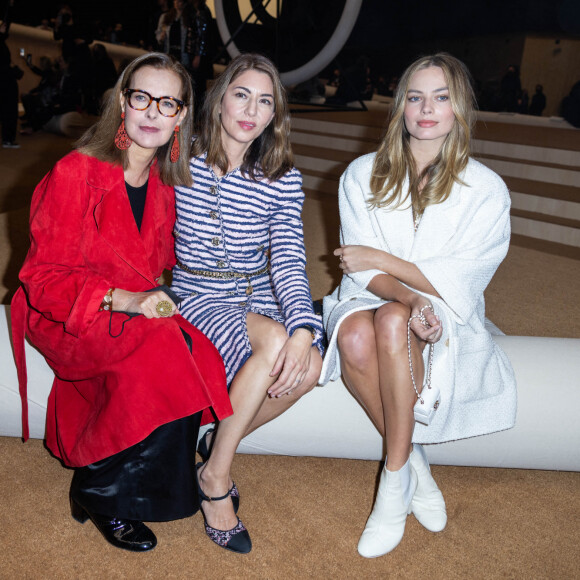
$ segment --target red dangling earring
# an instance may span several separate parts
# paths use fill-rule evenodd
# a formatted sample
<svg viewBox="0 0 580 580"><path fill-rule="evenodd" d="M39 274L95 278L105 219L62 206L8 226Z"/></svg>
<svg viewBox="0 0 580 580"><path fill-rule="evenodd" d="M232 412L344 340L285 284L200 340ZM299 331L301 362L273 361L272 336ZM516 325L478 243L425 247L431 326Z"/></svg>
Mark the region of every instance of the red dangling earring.
<svg viewBox="0 0 580 580"><path fill-rule="evenodd" d="M123 111L121 114L121 123L114 139L116 147L121 150L126 150L131 146L132 142L127 133L125 129L124 119L126 114Z"/></svg>
<svg viewBox="0 0 580 580"><path fill-rule="evenodd" d="M170 155L170 159L172 163L176 163L178 161L180 154L180 149L178 136L180 128L176 125L174 132L174 136L173 143L171 149Z"/></svg>

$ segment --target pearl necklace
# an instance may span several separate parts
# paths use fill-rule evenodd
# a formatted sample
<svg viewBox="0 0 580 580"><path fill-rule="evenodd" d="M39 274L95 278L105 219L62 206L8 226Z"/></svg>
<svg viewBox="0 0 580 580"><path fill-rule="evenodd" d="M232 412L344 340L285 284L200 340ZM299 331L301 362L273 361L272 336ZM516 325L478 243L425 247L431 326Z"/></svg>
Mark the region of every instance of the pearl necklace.
<svg viewBox="0 0 580 580"><path fill-rule="evenodd" d="M413 214L414 218L413 223L414 227L414 231L417 232L422 216L422 214L420 213L416 213L414 209L413 210Z"/></svg>

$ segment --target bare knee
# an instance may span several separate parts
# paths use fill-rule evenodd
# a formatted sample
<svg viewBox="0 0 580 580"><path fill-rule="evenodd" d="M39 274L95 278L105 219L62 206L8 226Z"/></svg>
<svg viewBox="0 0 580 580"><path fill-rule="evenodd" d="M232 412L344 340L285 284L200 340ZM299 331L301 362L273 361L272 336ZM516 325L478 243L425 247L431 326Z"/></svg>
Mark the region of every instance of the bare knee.
<svg viewBox="0 0 580 580"><path fill-rule="evenodd" d="M407 326L410 315L410 308L398 302L392 302L384 305L377 310L374 319L374 327L377 343L380 347L381 352L390 352L397 353L407 348Z"/></svg>
<svg viewBox="0 0 580 580"><path fill-rule="evenodd" d="M273 366L277 358L280 351L288 340L288 334L283 324L271 319L263 316L250 313L247 320L248 333L252 349L253 355L267 359L269 363Z"/></svg>
<svg viewBox="0 0 580 580"><path fill-rule="evenodd" d="M273 366L281 350L288 340L288 336L283 325L276 323L278 328L274 327L264 336L264 340L259 343L253 350L253 354L267 359L272 366Z"/></svg>
<svg viewBox="0 0 580 580"><path fill-rule="evenodd" d="M371 313L367 312L364 313L355 313L347 317L339 327L337 341L340 354L343 363L352 368L363 370L376 358L376 340ZM366 316L357 316L363 314Z"/></svg>

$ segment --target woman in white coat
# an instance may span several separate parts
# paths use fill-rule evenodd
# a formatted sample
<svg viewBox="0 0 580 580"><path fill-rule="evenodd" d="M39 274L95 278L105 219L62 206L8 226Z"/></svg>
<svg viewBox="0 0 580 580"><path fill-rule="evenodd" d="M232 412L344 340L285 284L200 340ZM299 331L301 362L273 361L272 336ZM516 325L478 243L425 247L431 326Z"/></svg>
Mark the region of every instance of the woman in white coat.
<svg viewBox="0 0 580 580"><path fill-rule="evenodd" d="M419 443L434 443L484 434L512 427L515 421L516 393L513 369L485 327L483 292L508 250L510 196L504 183L496 174L468 156L475 101L466 65L445 53L418 59L405 71L397 88L389 129L377 153L360 157L349 166L340 182L341 247L335 250L344 273L340 286L324 300L324 320L330 342L322 372L321 383L343 376L345 383L364 408L386 441L387 455L374 507L357 547L363 557L377 557L393 550L403 537L407 514L413 512L422 525L434 532L444 529L447 519L444 499L430 472L425 454ZM429 425L416 424L413 410L424 381L440 389L439 404Z"/></svg>

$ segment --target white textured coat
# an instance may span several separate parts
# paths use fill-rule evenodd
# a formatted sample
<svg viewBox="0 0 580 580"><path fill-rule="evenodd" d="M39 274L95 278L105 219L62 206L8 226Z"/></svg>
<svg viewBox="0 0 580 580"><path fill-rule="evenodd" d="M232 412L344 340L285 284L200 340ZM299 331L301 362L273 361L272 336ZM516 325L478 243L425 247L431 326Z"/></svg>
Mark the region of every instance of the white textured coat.
<svg viewBox="0 0 580 580"><path fill-rule="evenodd" d="M510 428L515 424L516 406L516 386L513 370L505 354L495 343L485 326L484 291L508 250L510 233L510 199L508 190L499 176L472 158L460 178L467 185L455 184L448 199L443 203L429 206L423 214L418 230L414 232L412 211L408 203L396 210L385 208L369 210L370 179L375 153L355 159L341 177L339 195L341 226L341 244L372 246L415 264L438 292L442 299L427 294L443 324L443 337L435 344L432 381L441 391L441 403L429 427L416 423L413 440L422 443L434 443L474 436ZM355 311L376 309L386 302L366 289L373 276L385 273L378 270L368 270L344 276L339 287L324 299L324 322L329 338L329 345L325 358L320 381L323 384L340 376L340 358L336 340L338 328L344 318ZM426 360L428 348L423 352Z"/></svg>

